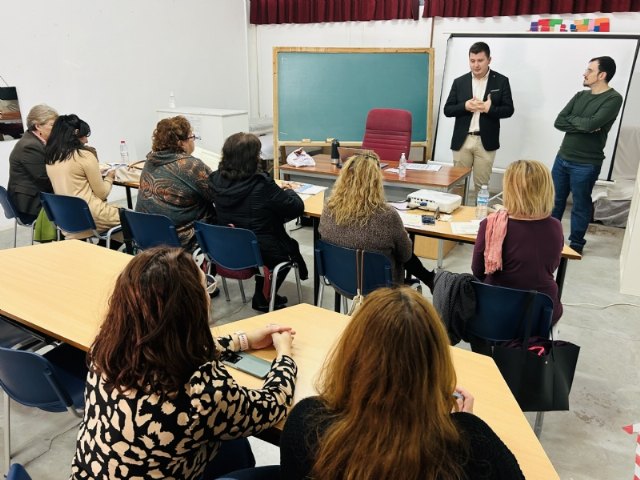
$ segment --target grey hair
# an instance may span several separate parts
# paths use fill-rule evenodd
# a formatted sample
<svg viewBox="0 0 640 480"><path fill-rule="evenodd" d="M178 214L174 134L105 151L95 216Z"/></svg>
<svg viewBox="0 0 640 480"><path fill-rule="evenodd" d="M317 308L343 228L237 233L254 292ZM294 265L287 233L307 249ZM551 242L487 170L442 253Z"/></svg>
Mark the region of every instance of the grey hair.
<svg viewBox="0 0 640 480"><path fill-rule="evenodd" d="M36 125L42 125L46 123L51 120L55 120L58 116L58 112L51 107L45 104L40 104L33 107L29 112L27 116L27 128L32 131Z"/></svg>

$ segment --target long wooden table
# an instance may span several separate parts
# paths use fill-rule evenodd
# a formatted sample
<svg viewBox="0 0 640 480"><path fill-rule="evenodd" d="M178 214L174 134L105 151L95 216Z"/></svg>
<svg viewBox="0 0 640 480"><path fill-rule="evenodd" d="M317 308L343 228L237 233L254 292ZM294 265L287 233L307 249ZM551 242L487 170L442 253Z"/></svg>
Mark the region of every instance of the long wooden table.
<svg viewBox="0 0 640 480"><path fill-rule="evenodd" d="M462 186L464 190L463 199L467 197L471 169L464 167L455 167L451 165L441 165L437 172L429 171L407 170L406 179L399 179L397 173L387 172L388 168L397 168L398 161L380 160L384 163L388 163L388 167L382 170L385 191L389 199L404 200L409 192L426 188L438 191L449 191L458 185ZM312 167L293 167L287 164L279 166L280 178L284 180L290 180L305 181L325 186L331 186L342 169L331 163L329 155L320 154L313 157L317 164ZM402 192L394 196L394 191Z"/></svg>
<svg viewBox="0 0 640 480"><path fill-rule="evenodd" d="M107 303L117 277L130 260L130 256L76 240L0 250L0 262L5 278L0 284L0 314L85 350L90 348L106 311ZM475 396L475 413L490 425L514 453L527 479L558 479L557 474L491 358L452 347L451 351L460 385L469 389ZM303 304L282 310L212 328L214 335L221 335L242 329L246 330L274 323L291 325L297 332L294 342L293 355L299 367L295 401L314 394L314 380L328 352L348 322L349 317L309 305ZM230 368L237 381L250 388L259 387L262 381ZM266 359L275 358L274 348L252 352Z"/></svg>
<svg viewBox="0 0 640 480"><path fill-rule="evenodd" d="M405 229L413 236L418 235L437 239L439 241L437 267L442 269L443 263L443 241L448 240L471 244L475 244L476 235L462 235L454 233L451 228L451 222L437 220L435 225L414 226L405 224ZM324 205L324 191L305 199L305 215L311 218L313 222L313 232L314 245L320 237L318 231L319 221ZM566 272L568 260L581 260L581 255L565 244L563 248L560 264L556 273L556 280L559 290L559 298L561 298ZM465 222L475 218L475 207L461 206L452 213L452 222ZM314 256L314 299L317 299L319 284L316 261ZM414 210L414 214L422 214L422 210Z"/></svg>

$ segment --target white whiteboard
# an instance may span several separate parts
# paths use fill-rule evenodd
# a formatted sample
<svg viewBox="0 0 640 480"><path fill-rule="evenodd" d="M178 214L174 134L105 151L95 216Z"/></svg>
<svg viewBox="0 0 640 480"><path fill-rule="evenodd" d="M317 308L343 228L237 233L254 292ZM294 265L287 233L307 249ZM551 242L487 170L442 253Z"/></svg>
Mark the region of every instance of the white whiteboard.
<svg viewBox="0 0 640 480"><path fill-rule="evenodd" d="M625 104L609 134L604 153L606 157L600 175L600 179L607 179L614 154L620 123L627 101L627 97L638 49L639 36L593 34L452 34L448 40L434 150L433 159L440 162L451 163L452 159L450 144L455 118L444 117L443 108L454 79L468 72L468 49L475 41L485 41L491 48L491 68L509 77L515 109L513 117L501 120L500 148L497 152L493 169L504 169L510 162L520 159L535 159L543 162L551 169L564 134L553 126L557 115L575 93L584 88L582 74L591 58L608 55L616 61L617 71L610 84L625 98Z"/></svg>

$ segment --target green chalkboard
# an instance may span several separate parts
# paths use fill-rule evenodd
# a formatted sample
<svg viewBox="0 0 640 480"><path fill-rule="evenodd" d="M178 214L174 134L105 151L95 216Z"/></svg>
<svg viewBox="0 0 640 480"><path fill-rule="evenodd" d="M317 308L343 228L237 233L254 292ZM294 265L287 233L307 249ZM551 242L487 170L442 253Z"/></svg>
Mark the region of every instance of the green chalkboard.
<svg viewBox="0 0 640 480"><path fill-rule="evenodd" d="M432 103L433 57L432 49L353 49L283 48L275 47L274 52L274 113L276 141L281 144L309 141L314 142L325 142L327 138L337 138L342 142L362 142L367 114L371 108L399 108L411 111L413 120L412 141L430 149L430 124Z"/></svg>

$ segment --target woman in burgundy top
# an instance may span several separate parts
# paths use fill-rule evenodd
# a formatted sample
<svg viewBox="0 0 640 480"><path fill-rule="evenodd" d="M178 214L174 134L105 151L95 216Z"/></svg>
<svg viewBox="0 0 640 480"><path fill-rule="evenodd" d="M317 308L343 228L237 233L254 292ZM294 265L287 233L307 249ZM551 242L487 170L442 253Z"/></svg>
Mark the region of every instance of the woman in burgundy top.
<svg viewBox="0 0 640 480"><path fill-rule="evenodd" d="M558 296L558 288L553 274L559 265L564 242L563 232L561 222L550 216L553 205L554 189L549 169L541 162L529 160L520 160L510 164L504 175L503 182L504 211L499 211L481 222L474 249L472 264L473 274L484 283L520 289L532 289L549 295L554 302L553 325L557 322L562 314L562 305Z"/></svg>

